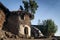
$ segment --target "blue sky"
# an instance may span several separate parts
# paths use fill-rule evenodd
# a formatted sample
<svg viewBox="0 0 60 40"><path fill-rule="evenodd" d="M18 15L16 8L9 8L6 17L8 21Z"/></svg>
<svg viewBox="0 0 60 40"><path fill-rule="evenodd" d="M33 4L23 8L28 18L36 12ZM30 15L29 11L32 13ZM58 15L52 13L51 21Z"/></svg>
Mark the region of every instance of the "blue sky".
<svg viewBox="0 0 60 40"><path fill-rule="evenodd" d="M58 27L58 29L55 35L60 36L60 0L36 0L37 4L38 2L39 7L37 11L36 12L34 20L32 20L32 24L38 24L38 20L40 19L40 21L48 19L52 19ZM2 2L10 11L17 10L18 10L20 5L24 5L22 4L22 0L0 0L0 2Z"/></svg>

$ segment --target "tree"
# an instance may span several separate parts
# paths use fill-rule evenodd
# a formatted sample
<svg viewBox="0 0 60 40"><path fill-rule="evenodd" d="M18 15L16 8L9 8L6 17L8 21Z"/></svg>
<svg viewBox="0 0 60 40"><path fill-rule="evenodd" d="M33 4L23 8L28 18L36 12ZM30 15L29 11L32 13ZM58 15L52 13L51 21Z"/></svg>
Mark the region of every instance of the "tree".
<svg viewBox="0 0 60 40"><path fill-rule="evenodd" d="M57 30L57 27L55 23L53 23L55 22L50 19L46 20L44 20L43 23L43 29L42 27L44 35L50 37L54 35Z"/></svg>
<svg viewBox="0 0 60 40"><path fill-rule="evenodd" d="M24 10L22 6L20 6L21 11L22 9L26 12L31 13L33 16L33 18L36 10L37 10L38 6L36 2L34 1L36 0L32 0L26 1L27 0L23 1L25 0L22 1L24 5Z"/></svg>
<svg viewBox="0 0 60 40"><path fill-rule="evenodd" d="M23 10L23 8L20 4L20 9Z"/></svg>
<svg viewBox="0 0 60 40"><path fill-rule="evenodd" d="M29 12L29 5L28 1L22 1L24 5L25 10L24 8L24 10L27 12Z"/></svg>
<svg viewBox="0 0 60 40"><path fill-rule="evenodd" d="M30 8L31 13L33 13L34 14L38 7L37 3L33 0L29 0Z"/></svg>

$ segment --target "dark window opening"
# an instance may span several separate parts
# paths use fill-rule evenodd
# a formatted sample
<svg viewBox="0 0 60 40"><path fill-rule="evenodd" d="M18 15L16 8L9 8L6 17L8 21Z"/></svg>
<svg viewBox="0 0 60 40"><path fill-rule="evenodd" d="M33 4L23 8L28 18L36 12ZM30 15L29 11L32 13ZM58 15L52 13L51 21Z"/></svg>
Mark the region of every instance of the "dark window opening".
<svg viewBox="0 0 60 40"><path fill-rule="evenodd" d="M25 27L24 32L26 34L28 34L28 29L29 28Z"/></svg>
<svg viewBox="0 0 60 40"><path fill-rule="evenodd" d="M21 19L24 20L24 15L21 15Z"/></svg>

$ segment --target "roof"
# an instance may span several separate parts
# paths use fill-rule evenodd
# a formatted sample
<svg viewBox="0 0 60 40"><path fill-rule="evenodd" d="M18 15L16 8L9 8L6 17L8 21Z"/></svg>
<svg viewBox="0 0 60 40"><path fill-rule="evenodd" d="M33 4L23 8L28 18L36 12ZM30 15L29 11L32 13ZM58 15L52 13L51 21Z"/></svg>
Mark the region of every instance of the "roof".
<svg viewBox="0 0 60 40"><path fill-rule="evenodd" d="M42 32L40 32L42 31L37 28L38 25L31 25L31 29L34 34L34 31L39 31L39 36L44 36Z"/></svg>

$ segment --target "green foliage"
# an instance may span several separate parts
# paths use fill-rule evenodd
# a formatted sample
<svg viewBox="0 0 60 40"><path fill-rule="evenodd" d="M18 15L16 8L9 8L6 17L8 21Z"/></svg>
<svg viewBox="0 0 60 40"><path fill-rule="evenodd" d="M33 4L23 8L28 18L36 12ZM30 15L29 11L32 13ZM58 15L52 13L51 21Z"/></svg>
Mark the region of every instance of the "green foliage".
<svg viewBox="0 0 60 40"><path fill-rule="evenodd" d="M54 36L55 32L56 34L57 28L57 27L55 23L53 23L55 22L50 19L46 20L45 19L42 23L42 25L38 25L37 29L38 27L44 35L48 37L50 36Z"/></svg>
<svg viewBox="0 0 60 40"><path fill-rule="evenodd" d="M20 6L20 9L23 10L23 8L24 7Z"/></svg>
<svg viewBox="0 0 60 40"><path fill-rule="evenodd" d="M29 9L28 3L29 5L28 1L23 1L24 7L26 12L29 12L28 7Z"/></svg>
<svg viewBox="0 0 60 40"><path fill-rule="evenodd" d="M33 0L34 1L31 0L29 1L31 13L35 13L35 11L36 11L38 7L37 3Z"/></svg>
<svg viewBox="0 0 60 40"><path fill-rule="evenodd" d="M23 1L25 0L22 1L24 5L24 10L22 6L20 6L21 11L22 9L26 12L31 13L33 15L34 15L38 7L37 3L33 0L25 1L27 0Z"/></svg>
<svg viewBox="0 0 60 40"><path fill-rule="evenodd" d="M53 22L50 18L49 20L44 20L43 23L44 28L43 28L45 33L46 33L47 36L51 36L55 34L54 33L57 31L57 27L55 23L54 24L54 20Z"/></svg>

